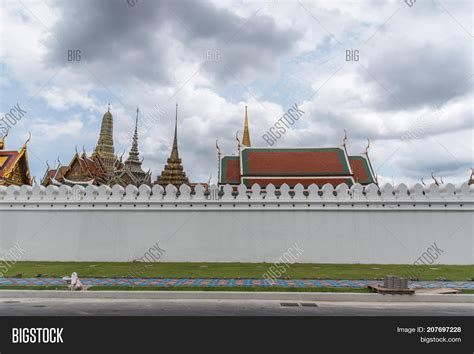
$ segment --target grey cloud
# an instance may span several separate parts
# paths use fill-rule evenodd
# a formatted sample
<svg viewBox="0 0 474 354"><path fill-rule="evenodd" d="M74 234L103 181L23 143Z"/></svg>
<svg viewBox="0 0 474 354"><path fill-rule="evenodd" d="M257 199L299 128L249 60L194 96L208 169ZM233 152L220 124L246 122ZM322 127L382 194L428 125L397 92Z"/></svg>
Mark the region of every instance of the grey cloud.
<svg viewBox="0 0 474 354"><path fill-rule="evenodd" d="M125 0L114 0L96 1L56 1L51 4L61 11L61 18L52 29L52 34L46 40L46 46L49 51L44 59L46 63L56 66L67 66L67 50L81 50L82 62L93 67L95 73L112 83L135 79L154 84L171 84L178 59L175 50L179 47L188 52L184 60L198 64L206 61L206 50L220 50L223 55L221 65L203 65L202 69L212 78L218 81L227 81L253 70L262 71L275 69L275 65L271 64L290 51L300 34L293 30L279 30L272 18L257 13L250 18L241 17L228 10L216 7L210 3L202 1L157 1L141 0L131 7ZM231 73L223 64L231 68Z"/></svg>
<svg viewBox="0 0 474 354"><path fill-rule="evenodd" d="M421 176L428 177L433 171L435 176L445 176L450 175L467 170L466 167L470 162L469 160L463 161L461 163L453 159L444 158L443 160L435 159L430 159L428 158L423 160L417 159L415 160L413 159L409 161L405 160L400 163L399 168L404 171L406 175L412 178L417 179L421 178ZM467 180L467 174L466 177Z"/></svg>
<svg viewBox="0 0 474 354"><path fill-rule="evenodd" d="M361 76L377 88L379 93L375 99L375 107L382 110L399 110L431 105L442 105L452 99L463 95L471 90L471 86L466 83L472 75L469 50L465 47L457 45L451 48L441 48L427 44L417 47L394 45L385 51L381 51L369 59L367 70L360 69ZM384 88L383 90L375 80L379 82Z"/></svg>

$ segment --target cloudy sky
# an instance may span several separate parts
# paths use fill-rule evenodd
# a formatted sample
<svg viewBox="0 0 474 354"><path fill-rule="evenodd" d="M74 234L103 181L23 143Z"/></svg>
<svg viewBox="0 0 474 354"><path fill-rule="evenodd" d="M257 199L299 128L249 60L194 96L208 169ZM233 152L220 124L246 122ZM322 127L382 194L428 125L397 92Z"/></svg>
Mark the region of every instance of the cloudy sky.
<svg viewBox="0 0 474 354"><path fill-rule="evenodd" d="M116 154L128 153L137 105L140 109L140 147L145 167L153 170L153 180L161 171L171 148L175 104L179 103L179 146L185 169L193 182L217 179L216 138L225 154L236 154L235 133L242 130L245 106L248 106L252 146L269 146L262 136L295 103L306 113L272 146L279 147L319 147L340 145L345 128L348 135L348 149L351 154L361 154L370 138L369 153L380 182L415 183L422 177L429 181L431 172L448 182L457 183L466 181L473 166L473 5L471 1L306 1L161 1L133 0L74 1L4 0L0 10L1 118L18 104L27 113L12 127L6 147L19 148L31 131L32 138L29 148L32 174L41 179L48 161L52 166L58 155L62 163L68 163L77 147L92 152L97 141L102 117L109 102L114 119Z"/></svg>

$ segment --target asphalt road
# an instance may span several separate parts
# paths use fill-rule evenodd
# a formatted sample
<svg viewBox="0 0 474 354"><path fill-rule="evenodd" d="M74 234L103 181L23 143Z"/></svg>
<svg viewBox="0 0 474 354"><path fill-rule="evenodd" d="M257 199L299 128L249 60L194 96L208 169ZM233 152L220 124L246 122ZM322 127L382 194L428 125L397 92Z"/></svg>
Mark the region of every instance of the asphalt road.
<svg viewBox="0 0 474 354"><path fill-rule="evenodd" d="M286 316L428 316L474 316L474 305L467 303L402 303L348 302L313 302L262 300L194 300L130 299L57 299L1 298L0 303L0 316Z"/></svg>

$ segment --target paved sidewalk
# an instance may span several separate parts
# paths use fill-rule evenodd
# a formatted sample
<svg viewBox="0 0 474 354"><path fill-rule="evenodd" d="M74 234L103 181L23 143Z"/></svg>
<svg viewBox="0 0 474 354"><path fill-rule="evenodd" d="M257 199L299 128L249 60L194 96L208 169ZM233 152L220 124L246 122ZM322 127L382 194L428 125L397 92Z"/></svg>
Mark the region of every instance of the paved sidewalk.
<svg viewBox="0 0 474 354"><path fill-rule="evenodd" d="M146 287L275 287L298 288L364 288L370 285L382 285L384 281L368 280L277 280L272 284L264 279L206 279L200 278L196 279L182 278L178 279L160 278L80 278L82 283L89 286L123 286ZM53 286L66 285L65 281L59 278L0 278L0 288L3 286ZM474 281L410 281L410 288L443 288L474 289Z"/></svg>

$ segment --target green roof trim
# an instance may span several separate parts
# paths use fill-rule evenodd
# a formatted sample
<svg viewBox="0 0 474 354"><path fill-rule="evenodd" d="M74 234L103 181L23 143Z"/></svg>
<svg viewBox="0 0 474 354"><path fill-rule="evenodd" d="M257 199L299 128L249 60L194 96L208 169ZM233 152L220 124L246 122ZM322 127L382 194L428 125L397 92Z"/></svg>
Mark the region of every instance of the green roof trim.
<svg viewBox="0 0 474 354"><path fill-rule="evenodd" d="M369 166L369 162L368 162L367 158L366 158L362 156L349 156L349 160L361 160L363 165L364 170L367 176L368 176L368 180L366 183L370 184L371 183L375 183L375 180L373 175Z"/></svg>
<svg viewBox="0 0 474 354"><path fill-rule="evenodd" d="M221 170L220 183L225 184L235 184L235 182L229 182L227 179L227 162L230 160L239 160L239 156L224 156L221 160ZM239 183L240 185L240 180Z"/></svg>
<svg viewBox="0 0 474 354"><path fill-rule="evenodd" d="M267 176L267 174L262 174L248 175L248 156L250 152L318 152L334 152L338 155L340 162L343 167L343 172L333 173L329 172L319 173L316 175L313 173L300 173L292 175L288 174L271 174L271 176L279 176L283 177L296 176L340 176L346 174L351 175L351 170L347 160L345 151L341 148L334 148L247 148L243 149L241 153L242 157L242 175L247 177L256 176Z"/></svg>

